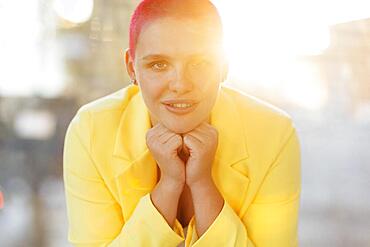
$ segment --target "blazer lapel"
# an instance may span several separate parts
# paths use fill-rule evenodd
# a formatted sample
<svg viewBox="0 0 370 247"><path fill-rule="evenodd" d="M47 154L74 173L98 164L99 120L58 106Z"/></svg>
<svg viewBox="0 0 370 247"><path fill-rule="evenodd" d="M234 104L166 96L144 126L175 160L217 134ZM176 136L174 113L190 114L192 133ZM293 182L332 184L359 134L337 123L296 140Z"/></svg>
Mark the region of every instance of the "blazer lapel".
<svg viewBox="0 0 370 247"><path fill-rule="evenodd" d="M218 148L216 152L215 159L212 170L212 175L216 185L226 201L230 204L237 213L241 214L240 210L243 204L247 194L250 180L249 181L248 165L247 161L249 156L247 148L247 144L245 132L238 106L235 101L236 99L231 95L236 93L223 86L219 92L219 96L212 111L211 118L211 123L218 131Z"/></svg>
<svg viewBox="0 0 370 247"><path fill-rule="evenodd" d="M142 98L141 92L139 91L137 86L133 86L136 90L132 92L133 96L122 114L116 137L112 161L115 177L115 181L117 185L125 219L129 218L141 197L153 190L157 182L157 166L155 161L146 145L146 133L151 127L149 113Z"/></svg>

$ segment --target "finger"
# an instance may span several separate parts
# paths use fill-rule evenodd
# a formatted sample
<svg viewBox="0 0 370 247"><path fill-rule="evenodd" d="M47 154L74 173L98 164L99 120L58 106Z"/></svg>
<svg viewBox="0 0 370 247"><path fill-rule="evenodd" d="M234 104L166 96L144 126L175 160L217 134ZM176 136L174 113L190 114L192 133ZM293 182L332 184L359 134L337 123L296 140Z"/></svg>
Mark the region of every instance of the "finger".
<svg viewBox="0 0 370 247"><path fill-rule="evenodd" d="M167 132L168 132L168 130L163 124L159 124L158 127L157 131L156 129L157 133L158 138L159 137Z"/></svg>
<svg viewBox="0 0 370 247"><path fill-rule="evenodd" d="M182 146L182 140L181 136L177 135L172 136L166 143L163 144L167 147L176 147L177 149Z"/></svg>
<svg viewBox="0 0 370 247"><path fill-rule="evenodd" d="M186 134L185 136L191 136L195 138L198 142L203 143L206 141L206 137L204 133L203 133L197 129L194 129L194 130Z"/></svg>
<svg viewBox="0 0 370 247"><path fill-rule="evenodd" d="M190 133L185 136L184 137L184 142L187 146L191 148L194 145L202 144L202 142L196 137L192 134L191 135Z"/></svg>
<svg viewBox="0 0 370 247"><path fill-rule="evenodd" d="M160 137L167 132L168 132L168 129L163 126L163 124L159 123L153 127L150 135L148 139L148 140L155 139Z"/></svg>
<svg viewBox="0 0 370 247"><path fill-rule="evenodd" d="M203 132L208 132L214 130L215 130L214 126L211 125L206 122L202 122L196 129L197 129Z"/></svg>
<svg viewBox="0 0 370 247"><path fill-rule="evenodd" d="M175 133L167 131L167 132L161 135L158 139L159 142L163 144L165 143L171 138L175 135L176 135Z"/></svg>
<svg viewBox="0 0 370 247"><path fill-rule="evenodd" d="M197 135L208 136L210 134L208 129L202 128L197 128L188 133L199 134Z"/></svg>
<svg viewBox="0 0 370 247"><path fill-rule="evenodd" d="M205 122L203 123L205 124L200 125L196 130L201 133L208 138L213 138L213 137L218 135L218 130L213 126Z"/></svg>

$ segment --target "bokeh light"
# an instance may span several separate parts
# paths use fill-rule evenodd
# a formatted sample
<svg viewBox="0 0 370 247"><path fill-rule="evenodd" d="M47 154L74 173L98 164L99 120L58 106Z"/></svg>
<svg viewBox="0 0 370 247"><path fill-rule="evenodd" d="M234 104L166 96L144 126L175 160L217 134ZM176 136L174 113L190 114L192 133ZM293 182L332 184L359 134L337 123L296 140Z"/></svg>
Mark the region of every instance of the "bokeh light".
<svg viewBox="0 0 370 247"><path fill-rule="evenodd" d="M92 0L55 0L54 3L54 9L57 14L62 18L67 21L78 24L81 23L85 22L89 20L92 14L94 5L94 1Z"/></svg>

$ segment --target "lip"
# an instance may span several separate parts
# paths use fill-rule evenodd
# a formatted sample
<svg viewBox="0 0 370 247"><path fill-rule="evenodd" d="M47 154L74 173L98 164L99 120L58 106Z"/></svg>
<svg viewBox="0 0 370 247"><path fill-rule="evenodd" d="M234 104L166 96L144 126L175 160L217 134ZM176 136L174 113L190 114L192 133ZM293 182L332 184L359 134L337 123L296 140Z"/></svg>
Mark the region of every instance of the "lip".
<svg viewBox="0 0 370 247"><path fill-rule="evenodd" d="M191 99L169 99L167 100L163 100L162 103L167 105L174 104L197 104L198 102L198 101Z"/></svg>
<svg viewBox="0 0 370 247"><path fill-rule="evenodd" d="M186 103L183 101L180 103L188 104L192 104L192 106L188 108L180 108L172 107L172 106L168 104L164 104L167 110L173 113L180 115L189 114L187 113L193 112L198 105L198 103ZM173 104L177 104L175 103L170 103Z"/></svg>

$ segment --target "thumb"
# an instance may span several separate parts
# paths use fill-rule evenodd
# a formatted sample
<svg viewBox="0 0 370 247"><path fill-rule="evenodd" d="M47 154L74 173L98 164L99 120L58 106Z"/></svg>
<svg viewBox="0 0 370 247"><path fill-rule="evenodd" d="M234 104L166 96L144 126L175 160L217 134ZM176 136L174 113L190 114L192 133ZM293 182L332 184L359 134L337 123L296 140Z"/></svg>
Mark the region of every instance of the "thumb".
<svg viewBox="0 0 370 247"><path fill-rule="evenodd" d="M185 142L183 142L183 148L182 146L183 152L187 155L189 155L190 151L189 153L189 148L187 146Z"/></svg>

